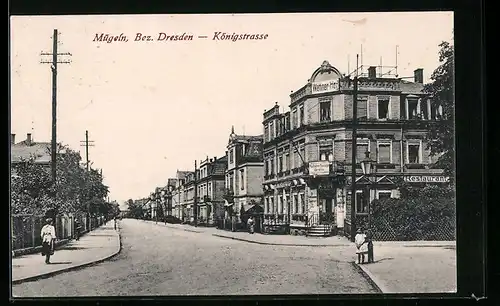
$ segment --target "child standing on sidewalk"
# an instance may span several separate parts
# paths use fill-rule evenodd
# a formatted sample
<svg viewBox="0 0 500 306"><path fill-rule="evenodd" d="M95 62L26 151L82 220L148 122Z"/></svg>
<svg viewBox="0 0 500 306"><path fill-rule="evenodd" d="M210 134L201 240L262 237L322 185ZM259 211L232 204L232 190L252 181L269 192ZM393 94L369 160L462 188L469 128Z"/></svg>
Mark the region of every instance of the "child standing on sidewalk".
<svg viewBox="0 0 500 306"><path fill-rule="evenodd" d="M357 233L354 240L357 249L356 252L358 256L358 263L360 264L364 264L365 262L365 256L368 252L368 247L366 239L366 236L363 232L361 228L358 228Z"/></svg>

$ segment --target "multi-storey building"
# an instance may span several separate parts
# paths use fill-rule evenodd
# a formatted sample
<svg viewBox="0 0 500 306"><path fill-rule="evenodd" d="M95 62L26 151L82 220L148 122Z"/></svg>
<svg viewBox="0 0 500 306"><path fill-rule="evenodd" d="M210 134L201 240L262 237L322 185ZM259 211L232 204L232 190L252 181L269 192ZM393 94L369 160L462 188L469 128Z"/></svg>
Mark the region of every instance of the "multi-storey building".
<svg viewBox="0 0 500 306"><path fill-rule="evenodd" d="M179 169L176 173L175 183L175 187L172 191L171 199L174 217L184 221L185 217L183 207L183 203L185 202L184 195L184 188L186 180L186 176L193 172L187 171L179 171Z"/></svg>
<svg viewBox="0 0 500 306"><path fill-rule="evenodd" d="M198 170L195 171L191 172L187 174L185 178L185 182L183 186L184 200L181 204L182 208L182 218L181 218L183 222L194 222L194 210L195 184L196 177L198 176Z"/></svg>
<svg viewBox="0 0 500 306"><path fill-rule="evenodd" d="M350 193L352 169L353 81L343 75L325 60L322 65L314 71L307 84L290 95L289 111L281 113L277 104L271 109L264 112L264 141L263 145L264 167L264 207L266 222L270 224L284 224L293 229L303 229L305 233L310 232L321 224L325 224L327 229L322 232L329 235L331 228L345 229L346 234L350 229L351 201L357 217L366 215L369 200L385 197L399 197L394 182L397 176L418 181L421 176L435 178L442 174L442 170L431 168L437 157L431 157L427 148L426 132L429 124L439 119L443 110L423 93L423 69L415 69L414 82L409 82L397 77L377 76L377 67L369 67L367 75L361 74L358 79L357 103L356 184L361 186L353 198ZM360 163L366 156L366 151L375 163L375 172L371 181L369 196L362 192L362 185L369 182L362 172Z"/></svg>
<svg viewBox="0 0 500 306"><path fill-rule="evenodd" d="M225 173L227 166L227 156L219 158L208 158L200 163L199 173L199 177L197 181L198 195L199 200L197 204L198 211L199 224L214 225L216 220L220 220L224 214L224 198L223 198L225 190Z"/></svg>
<svg viewBox="0 0 500 306"><path fill-rule="evenodd" d="M262 143L263 142L262 135L256 136L250 136L236 135L233 127L231 131L227 148L227 166L225 183L226 189L226 214L226 219L230 218L234 226L246 222L245 218L247 217L248 213L259 213L262 209L262 199L263 193L262 188L263 176Z"/></svg>

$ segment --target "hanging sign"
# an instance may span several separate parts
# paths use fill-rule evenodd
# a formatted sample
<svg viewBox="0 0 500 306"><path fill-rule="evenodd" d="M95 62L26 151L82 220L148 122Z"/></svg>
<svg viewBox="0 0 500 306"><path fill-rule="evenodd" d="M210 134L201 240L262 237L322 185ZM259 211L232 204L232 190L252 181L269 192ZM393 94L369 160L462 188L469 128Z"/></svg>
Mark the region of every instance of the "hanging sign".
<svg viewBox="0 0 500 306"><path fill-rule="evenodd" d="M328 161L311 161L313 162L309 162L309 174L313 176L328 176L330 173L330 162Z"/></svg>

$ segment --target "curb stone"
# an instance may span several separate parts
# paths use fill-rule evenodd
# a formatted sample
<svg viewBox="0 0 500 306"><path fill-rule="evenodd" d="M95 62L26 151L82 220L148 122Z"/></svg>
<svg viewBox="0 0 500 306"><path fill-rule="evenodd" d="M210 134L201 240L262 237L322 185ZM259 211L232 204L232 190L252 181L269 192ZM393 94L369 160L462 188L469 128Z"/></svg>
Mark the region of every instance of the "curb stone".
<svg viewBox="0 0 500 306"><path fill-rule="evenodd" d="M251 243L265 245L287 246L310 247L340 247L351 246L348 244L341 244L329 245L321 244L323 245L303 244L283 243L277 243L263 242L233 237L216 234L212 234L212 236L229 239L241 241Z"/></svg>
<svg viewBox="0 0 500 306"><path fill-rule="evenodd" d="M356 261L352 261L351 263L369 282L378 292L379 293L388 293L389 291L376 276L373 275L367 268L362 265L358 264Z"/></svg>
<svg viewBox="0 0 500 306"><path fill-rule="evenodd" d="M121 252L122 248L122 241L120 232L119 227L116 231L118 235L119 244L118 251L112 254L97 260L80 264L78 265L72 266L58 270L45 273L41 274L20 279L14 280L12 281L12 285L15 285L26 282L30 282L51 277L61 273L78 270L87 267L101 263L112 258L116 256Z"/></svg>

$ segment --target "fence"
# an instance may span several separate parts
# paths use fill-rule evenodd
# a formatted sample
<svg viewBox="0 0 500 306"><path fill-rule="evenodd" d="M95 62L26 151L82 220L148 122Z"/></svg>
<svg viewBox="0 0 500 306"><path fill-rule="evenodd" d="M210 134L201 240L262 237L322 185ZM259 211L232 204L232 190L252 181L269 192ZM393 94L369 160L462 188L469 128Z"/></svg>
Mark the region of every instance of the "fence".
<svg viewBox="0 0 500 306"><path fill-rule="evenodd" d="M41 245L40 231L44 224L45 216L27 215L11 215L11 228L12 250L17 250L37 247ZM74 236L74 222L77 218L83 226L86 224L86 217L84 216L62 215L64 216L58 216L55 220L56 237L59 239L68 239ZM94 221L96 225L100 223L98 220ZM83 231L87 231L86 227Z"/></svg>
<svg viewBox="0 0 500 306"><path fill-rule="evenodd" d="M379 217L372 221L373 240L382 241L410 241L414 240L433 241L452 241L456 239L456 228L454 219L446 219L434 222L430 222L427 220L420 220L416 218L405 223L395 224L394 222L390 222L385 218Z"/></svg>

